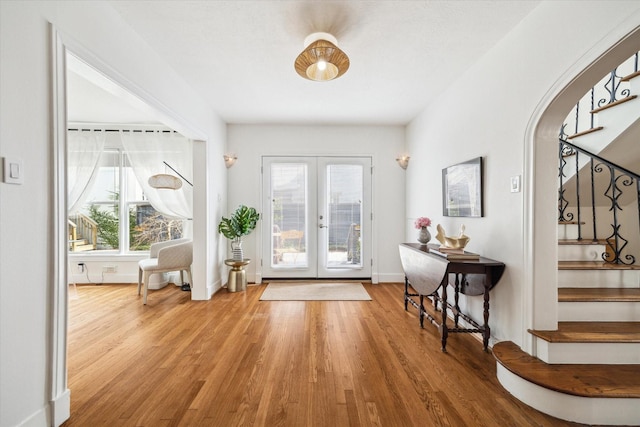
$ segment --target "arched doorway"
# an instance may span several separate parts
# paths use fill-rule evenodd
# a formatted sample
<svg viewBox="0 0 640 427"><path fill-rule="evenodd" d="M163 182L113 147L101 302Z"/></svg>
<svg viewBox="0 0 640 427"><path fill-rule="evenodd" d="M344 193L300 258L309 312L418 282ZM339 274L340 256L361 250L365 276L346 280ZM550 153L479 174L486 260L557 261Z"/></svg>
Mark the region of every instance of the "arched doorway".
<svg viewBox="0 0 640 427"><path fill-rule="evenodd" d="M552 330L557 329L557 214L557 145L560 126L573 106L603 76L637 51L640 44L640 27L626 28L621 26L604 38L559 78L538 105L531 118L526 131L525 168L525 219L525 264L523 303L525 329ZM522 349L535 356L535 348L532 336L526 333Z"/></svg>

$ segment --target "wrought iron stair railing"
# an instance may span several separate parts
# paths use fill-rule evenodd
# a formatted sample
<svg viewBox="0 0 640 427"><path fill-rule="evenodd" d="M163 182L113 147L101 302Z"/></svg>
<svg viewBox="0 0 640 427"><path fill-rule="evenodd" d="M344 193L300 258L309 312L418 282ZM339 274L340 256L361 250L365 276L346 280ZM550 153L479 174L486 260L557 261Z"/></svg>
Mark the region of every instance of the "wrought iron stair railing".
<svg viewBox="0 0 640 427"><path fill-rule="evenodd" d="M629 239L634 239L634 244L637 249L640 238L640 175L618 165L562 139L559 140L559 170L558 219L559 223L576 223L578 227L578 240L583 240L586 226L594 242L601 240L604 232L597 229L604 223L610 222L610 234L604 238L608 250L600 256L607 263L631 265L636 263L636 256L630 252ZM623 198L628 201L628 207L634 210L633 215L627 215L623 222L623 208L620 203ZM609 220L599 217L598 211L600 206L604 206L609 214ZM600 193L597 187L607 187ZM588 200L584 200L585 193ZM586 178L587 182L581 182Z"/></svg>
<svg viewBox="0 0 640 427"><path fill-rule="evenodd" d="M640 52L636 53L612 70L581 99L578 102L571 111L563 123L560 133L560 138L566 140L598 130L603 128L596 124L596 113L607 107L623 101L632 96L628 81L628 77L637 75L639 70Z"/></svg>

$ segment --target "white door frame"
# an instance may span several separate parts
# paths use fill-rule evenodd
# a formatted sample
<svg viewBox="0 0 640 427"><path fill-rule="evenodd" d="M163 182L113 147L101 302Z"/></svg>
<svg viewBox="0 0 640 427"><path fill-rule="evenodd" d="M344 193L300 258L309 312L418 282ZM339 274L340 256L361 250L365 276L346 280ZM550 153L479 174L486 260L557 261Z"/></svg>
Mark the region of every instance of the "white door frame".
<svg viewBox="0 0 640 427"><path fill-rule="evenodd" d="M264 155L261 159L262 172L261 195L262 218L263 228L258 249L261 258L260 267L260 277L279 278L349 278L370 279L372 275L372 246L373 238L372 215L372 164L373 160L371 156L303 155L288 156ZM323 231L320 227L321 222L319 218L321 205L324 199L319 188L325 186L318 181L326 177L324 166L328 164L342 164L361 164L363 168L363 192L362 233L366 239L361 248L362 268L326 268L320 265L320 261L327 262L320 252L323 247L319 238ZM271 269L272 254L271 205L271 196L269 168L271 163L285 162L313 164L307 174L307 185L311 188L306 190L308 214L305 235L306 242L315 242L311 245L307 245L305 255L310 262L305 266L279 269Z"/></svg>
<svg viewBox="0 0 640 427"><path fill-rule="evenodd" d="M59 31L53 24L49 24L51 36L52 88L52 171L52 203L51 207L53 234L52 260L53 276L51 298L51 339L49 359L49 396L52 425L59 426L70 417L70 392L67 379L68 288L67 213L67 197L66 174L67 167L66 62L67 51L71 52L119 86L141 106L146 106L158 117L162 117L162 122L184 135L194 140L194 174L204 177L194 188L193 224L194 230L194 253L193 268L196 288L192 290L192 298L210 299L206 281L207 227L206 196L207 192L206 165L208 147L206 134L196 130L171 110L101 60L71 37Z"/></svg>

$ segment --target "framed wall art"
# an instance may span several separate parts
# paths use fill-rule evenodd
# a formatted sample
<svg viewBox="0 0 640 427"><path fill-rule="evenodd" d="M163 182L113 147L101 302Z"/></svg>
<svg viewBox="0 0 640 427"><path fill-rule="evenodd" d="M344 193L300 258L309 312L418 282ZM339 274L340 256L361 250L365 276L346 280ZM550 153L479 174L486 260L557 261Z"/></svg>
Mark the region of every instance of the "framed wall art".
<svg viewBox="0 0 640 427"><path fill-rule="evenodd" d="M483 217L483 203L482 199L483 193L483 163L482 156L471 160L450 166L442 170L443 212L443 216L456 217Z"/></svg>

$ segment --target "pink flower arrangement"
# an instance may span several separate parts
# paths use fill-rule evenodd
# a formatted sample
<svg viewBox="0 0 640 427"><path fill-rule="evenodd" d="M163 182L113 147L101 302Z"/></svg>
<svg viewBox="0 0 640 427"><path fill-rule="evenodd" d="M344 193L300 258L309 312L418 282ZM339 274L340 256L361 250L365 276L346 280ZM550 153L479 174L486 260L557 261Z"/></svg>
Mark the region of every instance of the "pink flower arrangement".
<svg viewBox="0 0 640 427"><path fill-rule="evenodd" d="M415 220L414 225L416 229L420 229L431 226L431 219L427 217L420 217Z"/></svg>

